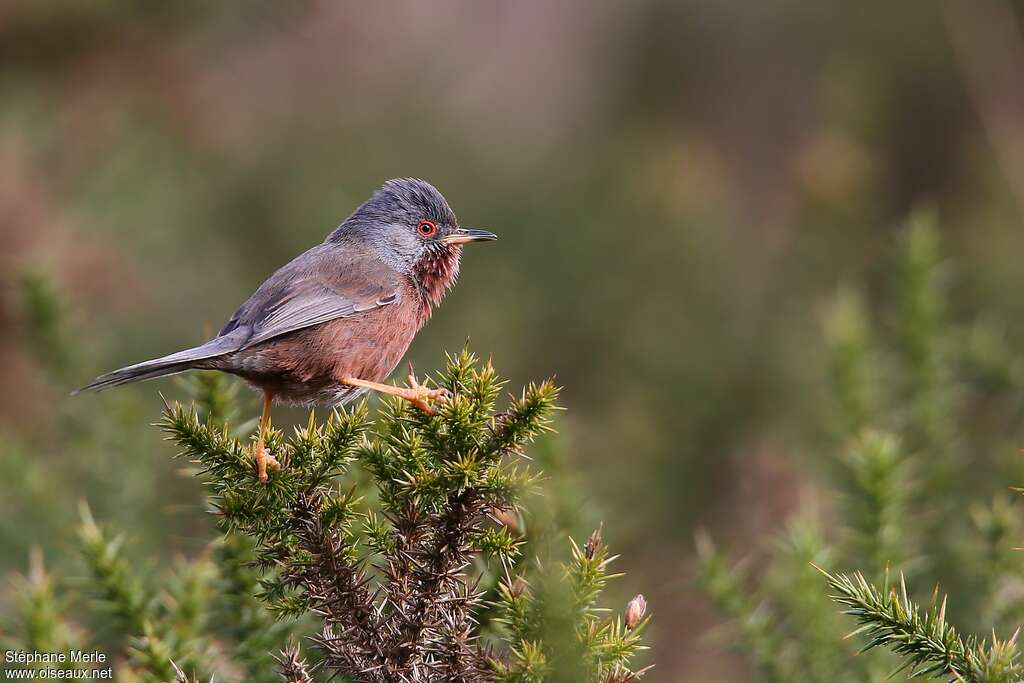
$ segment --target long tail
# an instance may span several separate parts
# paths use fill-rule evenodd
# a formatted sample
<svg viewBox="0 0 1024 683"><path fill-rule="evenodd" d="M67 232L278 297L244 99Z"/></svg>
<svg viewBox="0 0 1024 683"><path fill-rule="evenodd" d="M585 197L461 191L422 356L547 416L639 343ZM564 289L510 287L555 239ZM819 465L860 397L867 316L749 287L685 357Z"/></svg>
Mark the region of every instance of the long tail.
<svg viewBox="0 0 1024 683"><path fill-rule="evenodd" d="M99 391L124 384L152 379L175 374L205 365L204 361L220 356L235 350L235 347L228 338L220 337L198 347L184 350L170 355L124 367L102 375L91 383L73 392L73 394L89 391Z"/></svg>

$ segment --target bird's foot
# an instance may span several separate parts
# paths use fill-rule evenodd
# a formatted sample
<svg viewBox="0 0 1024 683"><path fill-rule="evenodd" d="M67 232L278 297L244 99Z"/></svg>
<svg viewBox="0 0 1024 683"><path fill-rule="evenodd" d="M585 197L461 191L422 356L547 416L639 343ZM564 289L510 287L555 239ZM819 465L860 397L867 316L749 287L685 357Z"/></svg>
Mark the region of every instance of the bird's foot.
<svg viewBox="0 0 1024 683"><path fill-rule="evenodd" d="M434 402L446 402L450 397L449 392L444 388L431 389L424 386L416 379L414 373L410 372L408 380L409 387L400 387L351 377L347 377L340 380L341 384L372 390L385 394L399 397L410 402L429 415L433 415L437 412L429 403Z"/></svg>
<svg viewBox="0 0 1024 683"><path fill-rule="evenodd" d="M416 377L410 366L410 372L407 379L409 386L407 389L403 389L402 397L410 402L428 415L433 415L437 412L430 403L433 402L445 403L449 401L451 397L450 392L444 388L431 389L421 384Z"/></svg>
<svg viewBox="0 0 1024 683"><path fill-rule="evenodd" d="M279 470L281 466L280 462L275 458L263 444L258 444L255 450L255 464L258 477L260 482L265 483L268 481L268 468L274 470Z"/></svg>

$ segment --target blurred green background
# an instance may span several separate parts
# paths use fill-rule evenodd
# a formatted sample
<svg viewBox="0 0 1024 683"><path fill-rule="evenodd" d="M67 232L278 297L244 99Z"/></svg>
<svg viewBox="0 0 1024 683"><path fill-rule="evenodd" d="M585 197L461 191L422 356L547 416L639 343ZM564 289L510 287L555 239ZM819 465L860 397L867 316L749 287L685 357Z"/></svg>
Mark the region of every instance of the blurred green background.
<svg viewBox="0 0 1024 683"><path fill-rule="evenodd" d="M704 635L717 619L689 580L694 531L705 526L734 548L752 547L819 488L817 461L832 447L823 307L844 283L865 283L883 308L894 238L912 210L925 206L936 213L950 267L949 310L1001 320L1011 343L1022 341L1021 209L1024 192L1024 51L1019 32L1024 2L908 0L899 2L654 0L535 2L79 2L6 2L0 9L0 321L0 571L24 570L31 544L43 545L49 565L68 555L78 499L87 498L96 516L132 534L140 556L165 557L195 551L208 537L199 484L182 474L153 423L161 407L156 391L181 394L170 380L68 399L68 391L99 372L200 342L275 268L318 241L388 177L423 176L443 191L463 222L497 231L501 242L467 250L460 283L414 343L409 358L422 370L439 366L446 348L490 353L513 385L554 374L565 388L560 440L590 521L600 520L627 576L614 587L622 601L643 590L654 614L652 680L747 680L747 666ZM279 425L304 415L283 410L274 415Z"/></svg>

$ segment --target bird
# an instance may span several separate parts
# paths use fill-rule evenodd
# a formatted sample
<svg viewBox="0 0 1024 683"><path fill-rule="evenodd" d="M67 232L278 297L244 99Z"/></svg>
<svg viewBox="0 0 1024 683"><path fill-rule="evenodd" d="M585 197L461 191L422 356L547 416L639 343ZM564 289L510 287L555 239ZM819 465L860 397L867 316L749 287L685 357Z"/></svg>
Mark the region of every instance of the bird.
<svg viewBox="0 0 1024 683"><path fill-rule="evenodd" d="M268 469L278 470L282 464L266 449L266 436L274 401L301 406L337 406L350 401L370 390L397 396L432 414L431 403L445 400L446 392L421 386L411 369L407 388L384 383L398 365L412 341L458 278L463 244L498 239L492 231L462 227L443 195L431 183L411 177L388 180L322 241L274 272L234 313L215 337L201 345L105 373L74 393L94 391L194 370L215 370L238 376L262 394L263 407L254 454L254 469L260 482L268 482Z"/></svg>

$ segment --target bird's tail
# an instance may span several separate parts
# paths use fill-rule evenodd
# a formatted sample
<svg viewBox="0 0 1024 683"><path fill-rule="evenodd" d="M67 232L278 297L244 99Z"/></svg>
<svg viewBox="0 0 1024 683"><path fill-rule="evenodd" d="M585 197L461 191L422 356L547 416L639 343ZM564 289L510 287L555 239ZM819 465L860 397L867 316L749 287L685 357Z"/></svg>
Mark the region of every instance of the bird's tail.
<svg viewBox="0 0 1024 683"><path fill-rule="evenodd" d="M75 394L88 391L99 391L124 384L152 379L175 374L191 369L207 367L206 361L234 350L227 342L225 338L221 337L194 348L184 350L170 355L121 368L100 376L91 383L73 392Z"/></svg>

